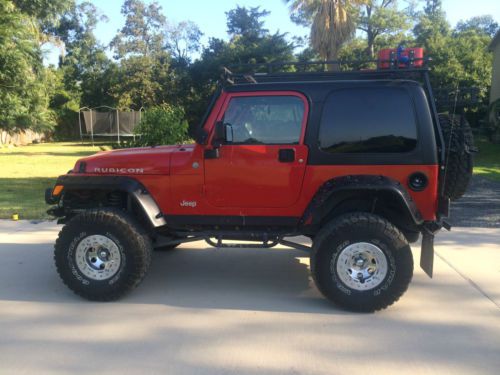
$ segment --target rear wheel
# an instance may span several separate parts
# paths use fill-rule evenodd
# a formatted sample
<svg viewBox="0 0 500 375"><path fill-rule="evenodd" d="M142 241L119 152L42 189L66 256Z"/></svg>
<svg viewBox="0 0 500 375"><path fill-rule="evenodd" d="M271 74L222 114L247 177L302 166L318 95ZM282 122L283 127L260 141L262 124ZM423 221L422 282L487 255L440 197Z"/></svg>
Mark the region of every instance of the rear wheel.
<svg viewBox="0 0 500 375"><path fill-rule="evenodd" d="M125 213L117 210L92 210L78 215L71 219L63 228L60 233L55 245L54 257L57 270L64 283L75 293L89 300L106 301L117 299L138 285L144 277L149 267L151 260L151 242L144 230L136 223L134 219Z"/></svg>
<svg viewBox="0 0 500 375"><path fill-rule="evenodd" d="M413 260L410 248L403 234L394 226L386 220L376 215L365 213L353 213L340 216L329 223L320 231L314 241L311 256L311 272L318 288L323 295L341 307L354 311L371 312L385 308L398 300L407 289L413 274Z"/></svg>

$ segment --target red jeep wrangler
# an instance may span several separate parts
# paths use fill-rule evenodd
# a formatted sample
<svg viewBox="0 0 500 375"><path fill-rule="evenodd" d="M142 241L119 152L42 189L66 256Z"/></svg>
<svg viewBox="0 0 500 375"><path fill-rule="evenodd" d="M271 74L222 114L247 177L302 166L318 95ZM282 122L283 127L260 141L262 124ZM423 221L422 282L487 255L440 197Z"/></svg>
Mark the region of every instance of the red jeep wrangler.
<svg viewBox="0 0 500 375"><path fill-rule="evenodd" d="M405 292L412 278L413 262L410 246L422 234L421 266L432 277L434 233L447 224L442 219L448 215L449 200L461 196L465 190L472 170L470 128L453 116L439 116L436 111L426 67L409 64L405 67L393 60L383 69L368 71L274 73L288 64L269 64L267 73L234 74L227 70L203 120L195 144L128 149L100 153L79 160L69 173L58 178L56 186L46 192L46 202L55 206L49 212L65 224L55 245L55 264L64 283L77 294L91 300L115 300L139 284L150 266L152 248L173 248L182 243L203 240L216 247L243 246L229 241L254 241L260 247L270 248L279 243L310 252L311 273L319 290L338 305L355 311L374 311L391 305ZM303 235L312 239L312 248L284 238ZM299 63L296 68L312 64Z"/></svg>

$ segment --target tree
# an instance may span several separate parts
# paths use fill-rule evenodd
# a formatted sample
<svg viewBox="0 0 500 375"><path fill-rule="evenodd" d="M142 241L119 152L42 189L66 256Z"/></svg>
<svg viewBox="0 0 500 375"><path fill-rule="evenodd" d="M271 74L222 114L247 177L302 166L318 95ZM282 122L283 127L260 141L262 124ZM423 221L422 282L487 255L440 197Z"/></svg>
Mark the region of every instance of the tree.
<svg viewBox="0 0 500 375"><path fill-rule="evenodd" d="M165 51L164 31L166 20L161 12L161 8L156 2L147 5L140 0L125 0L121 10L126 19L124 26L113 40L110 45L115 51L115 57L120 60L117 79L111 90L113 96L117 101L119 107L137 109L154 105L158 102L159 96L164 96L163 91L169 89L159 84L159 77L165 77L168 73L169 61L170 57Z"/></svg>
<svg viewBox="0 0 500 375"><path fill-rule="evenodd" d="M140 136L133 144L137 146L154 146L161 145L180 144L188 140L188 125L185 119L185 113L182 107L178 107L166 104L162 104L164 105L152 107L146 110L139 124L133 131Z"/></svg>
<svg viewBox="0 0 500 375"><path fill-rule="evenodd" d="M472 30L477 32L483 34L494 37L499 27L498 23L495 21L491 15L485 15L473 17L468 20L464 21L459 21L456 27L456 31L461 32Z"/></svg>
<svg viewBox="0 0 500 375"><path fill-rule="evenodd" d="M451 28L442 9L440 0L427 0L423 11L418 15L418 22L414 28L413 32L416 40L416 44L423 47L427 55L433 57L433 68L430 74L433 86L436 87L449 86L462 72L462 68L459 63L450 46Z"/></svg>
<svg viewBox="0 0 500 375"><path fill-rule="evenodd" d="M417 39L417 42L421 45L431 44L436 42L436 38L449 35L450 31L450 26L446 18L446 14L442 9L441 0L426 0L426 5L423 12L419 16L419 21L414 29L414 33Z"/></svg>
<svg viewBox="0 0 500 375"><path fill-rule="evenodd" d="M56 1L52 4L41 0L32 2L0 0L0 128L12 131L18 129L28 128L40 130L52 127L55 123L54 113L49 107L50 98L52 94L52 82L57 79L48 68L43 67L42 60L41 43L43 39L40 24L44 21L57 19L60 11L70 3L69 1Z"/></svg>
<svg viewBox="0 0 500 375"><path fill-rule="evenodd" d="M441 18L444 14L444 13L442 9L442 0L426 0L426 4L424 8L424 14L432 18Z"/></svg>
<svg viewBox="0 0 500 375"><path fill-rule="evenodd" d="M202 51L201 58L193 64L193 74L203 82L212 84L220 75L220 67L236 64L261 64L282 61L290 61L294 59L293 51L295 46L287 40L287 35L277 32L271 34L264 26L264 17L270 13L259 8L238 7L226 13L227 19L228 33L231 38L229 42L215 38L211 38L207 47Z"/></svg>
<svg viewBox="0 0 500 375"><path fill-rule="evenodd" d="M168 24L165 31L166 48L170 53L173 59L178 62L183 62L186 64L190 62L192 54L198 52L201 48L200 40L203 34L197 25L191 21L183 21L177 24Z"/></svg>
<svg viewBox="0 0 500 375"><path fill-rule="evenodd" d="M168 59L170 61L169 70L161 70L157 76L157 80L160 86L167 89L160 90L157 100L161 103L167 103L179 106L195 106L199 97L199 93L193 90L194 82L190 70L192 63L193 55L201 50L201 40L202 33L196 24L190 21L183 21L177 24L169 23L165 30L166 51L171 55Z"/></svg>
<svg viewBox="0 0 500 375"><path fill-rule="evenodd" d="M149 56L162 51L164 44L163 34L162 32L165 26L166 20L161 11L161 7L155 2L147 5L140 0L125 0L120 12L126 17L125 25L111 42L110 46L115 50L117 59L132 55Z"/></svg>
<svg viewBox="0 0 500 375"><path fill-rule="evenodd" d="M480 89L479 97L486 104L488 100L489 88L491 84L492 60L492 56L488 51L488 47L491 42L492 37L480 29L472 28L459 30L457 27L452 33L448 43L448 48L452 50L456 60L461 68L460 74L455 76L449 80L453 82L453 86L468 87L476 87Z"/></svg>
<svg viewBox="0 0 500 375"><path fill-rule="evenodd" d="M60 15L75 5L75 0L12 0L19 12L29 17L36 26L35 28L36 32L34 36L39 44L50 43L57 47L61 47L59 40L54 34L54 26L58 24Z"/></svg>
<svg viewBox="0 0 500 375"><path fill-rule="evenodd" d="M32 17L38 21L42 22L50 20L54 21L62 13L69 8L74 5L73 0L13 0L12 2L15 6L19 12L27 16Z"/></svg>
<svg viewBox="0 0 500 375"><path fill-rule="evenodd" d="M405 33L409 28L410 24L407 11L402 11L398 9L398 4L397 0L374 0L366 3L362 6L358 21L358 28L366 33L368 46L367 51L368 56L372 59L375 57L375 43L378 37L382 35L391 35Z"/></svg>
<svg viewBox="0 0 500 375"><path fill-rule="evenodd" d="M192 86L187 100L184 104L186 114L192 130L194 125L198 123L206 109L207 104L221 74L221 67L226 66L236 70L230 65L241 64L261 64L294 60L294 45L288 41L286 35L278 32L272 33L264 27L264 18L269 12L256 8L238 7L226 13L227 19L228 33L230 37L229 42L216 38L210 38L208 44L203 50L199 59L189 67L189 73Z"/></svg>
<svg viewBox="0 0 500 375"><path fill-rule="evenodd" d="M260 7L255 7L249 8L237 6L236 8L226 12L227 22L227 32L232 38L237 37L242 37L249 40L253 40L261 38L269 33L269 30L264 28L264 22L262 19L270 14L270 12L265 10L260 11Z"/></svg>
<svg viewBox="0 0 500 375"><path fill-rule="evenodd" d="M54 34L64 45L65 54L60 59L60 68L65 73L63 77L66 91L74 97L76 102L76 109L82 106L96 106L105 104L110 105L112 100L109 94L109 87L105 87L105 74L111 63L105 52L104 47L97 41L94 32L98 22L107 21L106 17L100 14L97 8L91 2L83 2L72 7L61 17L58 25L54 30Z"/></svg>
<svg viewBox="0 0 500 375"><path fill-rule="evenodd" d="M338 59L338 54L342 45L353 37L356 28L355 21L355 9L361 5L367 3L367 0L285 0L290 6L290 10L292 14L292 20L302 20L297 22L303 23L311 22L311 29L310 38L312 47L317 51L321 58L327 61L333 61ZM328 69L337 70L339 65L336 64L330 64Z"/></svg>
<svg viewBox="0 0 500 375"><path fill-rule="evenodd" d="M366 61L368 56L366 39L361 37L356 37L343 45L343 46L339 52L338 57L339 61L349 62L347 69L372 69L376 67L376 64L370 63ZM377 40L378 41L382 40L380 36Z"/></svg>
<svg viewBox="0 0 500 375"><path fill-rule="evenodd" d="M491 56L486 49L492 38L490 33L494 26L487 20L475 18L459 23L455 31L451 28L441 7L441 2L436 0L428 0L423 12L419 16L419 21L413 30L417 43L425 48L426 54L432 57L432 69L430 73L431 83L434 88L444 88L451 92L457 88L468 87L476 87L480 89L480 98L486 105L488 88L491 82L491 73L492 65ZM467 109L467 115L473 125L477 125L477 119L483 115L484 110L481 106Z"/></svg>

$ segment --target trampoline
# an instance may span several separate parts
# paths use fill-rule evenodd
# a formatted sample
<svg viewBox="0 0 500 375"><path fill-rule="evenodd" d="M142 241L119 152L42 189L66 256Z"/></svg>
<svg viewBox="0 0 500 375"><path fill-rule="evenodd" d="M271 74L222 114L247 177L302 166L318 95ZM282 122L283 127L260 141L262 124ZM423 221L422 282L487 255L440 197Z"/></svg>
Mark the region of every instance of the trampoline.
<svg viewBox="0 0 500 375"><path fill-rule="evenodd" d="M93 107L95 108L83 107L79 109L79 128L81 141L83 142L84 138L89 138L94 146L94 139L98 137L116 137L117 142L120 143L121 138L128 137L136 137L134 130L139 123L141 119L143 108L137 111L133 110L121 111L116 108L105 106Z"/></svg>

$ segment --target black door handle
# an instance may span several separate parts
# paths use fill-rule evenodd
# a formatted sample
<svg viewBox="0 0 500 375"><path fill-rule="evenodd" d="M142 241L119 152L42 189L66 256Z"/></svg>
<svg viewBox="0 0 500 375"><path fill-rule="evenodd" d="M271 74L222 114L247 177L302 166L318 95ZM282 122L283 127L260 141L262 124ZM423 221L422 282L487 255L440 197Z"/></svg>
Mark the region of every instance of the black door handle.
<svg viewBox="0 0 500 375"><path fill-rule="evenodd" d="M287 163L289 163L295 161L295 150L293 149L280 149L279 152L278 158L280 162Z"/></svg>

